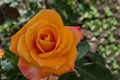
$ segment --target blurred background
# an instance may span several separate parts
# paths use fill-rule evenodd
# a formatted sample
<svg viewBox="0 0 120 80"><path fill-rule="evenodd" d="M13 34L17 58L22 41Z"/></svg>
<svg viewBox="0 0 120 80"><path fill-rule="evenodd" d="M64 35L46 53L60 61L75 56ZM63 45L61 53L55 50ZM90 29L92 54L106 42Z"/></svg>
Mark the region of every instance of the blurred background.
<svg viewBox="0 0 120 80"><path fill-rule="evenodd" d="M0 48L4 49L9 47L10 42L10 37L15 33L32 17L39 11L43 8L48 8L56 10L61 16L63 20L65 25L69 25L72 26L72 25L76 26L80 26L82 31L84 32L85 40L87 40L90 46L90 52L95 52L100 54L104 57L107 64L106 66L115 74L119 76L120 74L120 0L0 0ZM1 61L1 65L5 63L6 65L0 67L0 71L3 75L4 72L1 70L4 69L8 69L8 70L10 69L5 67L9 65L10 65L9 61L5 55L3 61ZM17 80L19 79L14 79Z"/></svg>

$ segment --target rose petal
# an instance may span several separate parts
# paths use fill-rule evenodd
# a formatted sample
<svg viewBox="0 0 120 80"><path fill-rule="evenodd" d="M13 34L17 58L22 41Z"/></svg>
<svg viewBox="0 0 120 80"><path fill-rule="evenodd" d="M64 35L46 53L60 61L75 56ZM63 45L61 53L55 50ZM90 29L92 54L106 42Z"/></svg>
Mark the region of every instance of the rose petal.
<svg viewBox="0 0 120 80"><path fill-rule="evenodd" d="M66 63L62 66L58 68L60 69L54 70L50 68L43 68L44 73L45 72L49 72L48 71L59 76L64 73L69 72L75 71L74 70L74 64L76 57L78 53L77 53L75 48L72 48L71 51L70 51L63 55L66 59ZM73 55L73 53L74 53L74 54Z"/></svg>
<svg viewBox="0 0 120 80"><path fill-rule="evenodd" d="M50 75L52 73L44 73L41 69L40 67L36 67L36 66L30 64L23 59L21 57L19 60L18 66L23 75L26 77L30 80L39 80L46 77Z"/></svg>
<svg viewBox="0 0 120 80"><path fill-rule="evenodd" d="M74 71L74 63L78 54L77 49L76 51L76 47L79 41L78 38L79 38L77 34L75 34L77 33L73 31L73 33L74 41L73 41L71 50L64 54L63 55L66 59L66 64L63 66L58 70L56 72L57 75L60 75L66 72L70 72Z"/></svg>
<svg viewBox="0 0 120 80"><path fill-rule="evenodd" d="M78 37L79 41L82 39L83 39L83 32L80 31L80 26L66 26L67 28L75 32Z"/></svg>
<svg viewBox="0 0 120 80"><path fill-rule="evenodd" d="M30 53L26 45L25 40L25 35L22 35L19 40L18 42L17 49L19 53L19 56L23 57L24 59L30 63L35 63L35 61L33 61L32 56L31 58Z"/></svg>
<svg viewBox="0 0 120 80"><path fill-rule="evenodd" d="M48 52L54 49L55 47L55 43L53 42L49 42L42 40L38 40L38 44L39 42L38 46L39 44L45 52Z"/></svg>
<svg viewBox="0 0 120 80"><path fill-rule="evenodd" d="M33 48L37 49L37 46L35 45L36 37L37 37L37 30L39 30L39 27L42 27L44 24L48 22L45 22L44 20L39 20L38 22L33 25L31 27L27 29L26 34L25 34L25 42L26 42L26 44L29 50L33 49ZM42 24L41 23L42 23ZM40 25L41 24L41 25Z"/></svg>
<svg viewBox="0 0 120 80"><path fill-rule="evenodd" d="M60 68L63 64L65 64L66 61L65 58L61 57L57 57L49 59L44 59L43 57L43 59L39 57L36 53L32 53L31 51L31 55L36 62L42 67L47 67L52 69L56 69ZM48 70L48 72L49 72L49 71Z"/></svg>
<svg viewBox="0 0 120 80"><path fill-rule="evenodd" d="M72 31L70 31L70 30L66 28L64 29L63 29L62 33L63 31L62 36L62 40L60 44L60 45L55 52L55 56L60 56L71 49L71 47L74 47L72 46L71 46L73 42L73 36ZM57 55L57 53L58 53L58 54Z"/></svg>
<svg viewBox="0 0 120 80"><path fill-rule="evenodd" d="M44 9L40 11L39 16L40 17L43 19L44 19L50 23L51 23L57 26L58 28L59 26L61 30L64 26L63 27L63 23L62 20L60 16L56 11L48 9ZM36 19L36 21L37 21L37 20Z"/></svg>
<svg viewBox="0 0 120 80"><path fill-rule="evenodd" d="M80 31L80 26L64 26L70 28L72 30L76 31Z"/></svg>

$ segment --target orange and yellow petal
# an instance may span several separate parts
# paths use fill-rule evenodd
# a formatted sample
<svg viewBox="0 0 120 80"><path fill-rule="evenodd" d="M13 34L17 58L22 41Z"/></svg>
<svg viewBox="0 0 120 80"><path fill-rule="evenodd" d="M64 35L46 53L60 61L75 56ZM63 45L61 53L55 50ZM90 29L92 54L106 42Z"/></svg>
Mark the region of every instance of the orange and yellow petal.
<svg viewBox="0 0 120 80"><path fill-rule="evenodd" d="M62 20L60 16L56 11L48 9L45 9L41 10L38 14L40 19L44 19L50 23L55 25L61 29L62 27L63 29L63 24ZM38 21L37 19L36 21Z"/></svg>
<svg viewBox="0 0 120 80"><path fill-rule="evenodd" d="M39 30L39 27L43 27L41 26L45 24L43 23L47 23L43 20L40 20L38 21L33 25L29 28L27 30L25 34L25 41L29 50L36 47L35 43L37 35L37 31ZM41 24L41 25L40 26L40 24Z"/></svg>
<svg viewBox="0 0 120 80"><path fill-rule="evenodd" d="M63 55L66 59L66 62L64 63L65 64L60 67L59 68L59 69L54 70L56 69L52 69L48 67L46 68L47 67L43 68L44 73L45 72L50 72L59 76L67 72L73 72L74 70L74 64L76 57L78 53L77 53L75 48L65 54ZM60 61L59 60L59 62L60 62ZM57 64L56 63L56 65L57 65Z"/></svg>
<svg viewBox="0 0 120 80"><path fill-rule="evenodd" d="M36 53L32 53L31 51L31 55L32 57L36 62L37 63L42 67L44 68L44 67L53 69L57 69L60 68L64 63L65 65L66 59L63 57L57 57L49 59L40 58ZM48 70L48 72L49 72L49 71Z"/></svg>
<svg viewBox="0 0 120 80"><path fill-rule="evenodd" d="M66 28L64 28L61 32L61 41L57 49L55 49L55 50L51 56L48 58L57 57L58 56L59 57L60 56L71 49L72 46L71 46L73 42L73 35L71 31Z"/></svg>
<svg viewBox="0 0 120 80"><path fill-rule="evenodd" d="M65 62L64 66L60 67L55 73L56 75L60 75L67 72L71 72L74 71L74 65L76 58L78 54L76 50L76 48L72 48L70 52L69 50L66 54L62 55L66 58L66 64Z"/></svg>
<svg viewBox="0 0 120 80"><path fill-rule="evenodd" d="M23 58L30 63L31 63L35 64L35 60L34 62L27 47L25 41L25 34L21 36L18 42L17 46L17 50L19 54L19 56Z"/></svg>

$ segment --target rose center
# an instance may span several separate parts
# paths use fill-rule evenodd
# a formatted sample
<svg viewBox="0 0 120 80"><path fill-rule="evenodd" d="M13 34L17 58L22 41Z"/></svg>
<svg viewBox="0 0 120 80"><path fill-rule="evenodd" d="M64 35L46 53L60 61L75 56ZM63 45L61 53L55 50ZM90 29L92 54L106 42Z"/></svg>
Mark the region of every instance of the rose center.
<svg viewBox="0 0 120 80"><path fill-rule="evenodd" d="M40 37L41 40L44 40L49 42L53 42L54 41L53 37L49 34L42 34Z"/></svg>
<svg viewBox="0 0 120 80"><path fill-rule="evenodd" d="M37 37L36 42L37 46L43 53L51 51L55 48L55 44L54 35L53 36L52 32L48 31L42 31L44 32L40 32Z"/></svg>

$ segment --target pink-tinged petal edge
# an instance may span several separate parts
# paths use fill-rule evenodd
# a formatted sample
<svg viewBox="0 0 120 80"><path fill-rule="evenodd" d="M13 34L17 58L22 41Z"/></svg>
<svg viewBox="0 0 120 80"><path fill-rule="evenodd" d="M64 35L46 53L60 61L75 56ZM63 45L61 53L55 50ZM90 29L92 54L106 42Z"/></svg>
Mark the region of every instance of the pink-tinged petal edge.
<svg viewBox="0 0 120 80"><path fill-rule="evenodd" d="M49 73L45 73L40 69L42 68L39 68L30 64L24 60L25 59L20 58L18 64L18 66L23 75L30 80L39 80L49 76L51 74Z"/></svg>
<svg viewBox="0 0 120 80"><path fill-rule="evenodd" d="M80 27L81 26L64 26L71 30L75 32L77 35L79 39L79 40L83 39L83 34L84 36L83 32L79 31L81 30Z"/></svg>
<svg viewBox="0 0 120 80"><path fill-rule="evenodd" d="M80 26L65 26L71 29L72 30L76 31L80 31L80 29L81 31Z"/></svg>

